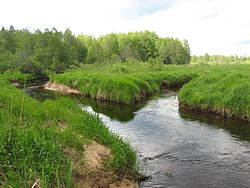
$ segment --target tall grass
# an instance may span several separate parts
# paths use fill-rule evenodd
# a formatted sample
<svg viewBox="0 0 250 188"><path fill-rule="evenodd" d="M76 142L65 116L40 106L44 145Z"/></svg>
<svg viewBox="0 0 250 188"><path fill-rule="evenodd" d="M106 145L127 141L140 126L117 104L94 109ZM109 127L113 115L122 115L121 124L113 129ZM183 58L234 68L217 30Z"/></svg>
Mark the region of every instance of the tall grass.
<svg viewBox="0 0 250 188"><path fill-rule="evenodd" d="M72 168L73 163L65 153L65 148L70 147L79 150L84 150L83 145L87 143L92 139L111 148L113 156L107 163L107 167L112 169L121 174L135 170L136 166L136 155L128 143L123 141L119 136L111 133L97 117L82 111L74 101L68 98L64 97L53 100L47 100L43 102L36 101L28 96L24 95L22 91L15 88L9 84L7 80L8 76L6 75L0 77L0 187L31 187L35 182L39 182L40 187L74 187L72 179L74 175Z"/></svg>
<svg viewBox="0 0 250 188"><path fill-rule="evenodd" d="M82 66L82 68L64 73L65 74L55 75L51 77L51 81L57 83L63 84L79 90L85 95L89 96L92 98L103 100L112 101L120 103L130 104L141 100L147 96L152 94L158 91L163 87L173 87L182 85L192 79L195 75L191 67L181 66L165 66L162 64L158 64L146 63L142 64L138 63L134 64L132 63L128 64L116 63L118 64L106 65L90 65Z"/></svg>
<svg viewBox="0 0 250 188"><path fill-rule="evenodd" d="M37 101L23 94L22 90L17 89L10 85L8 79L15 80L19 79L25 82L26 75L18 74L5 74L0 76L0 187L30 187L39 180L40 187L73 187L73 180L74 172L72 168L73 163L65 153L65 148L69 147L78 150L84 150L83 145L94 140L111 148L113 158L107 162L107 166L120 174L135 170L136 166L136 155L128 143L123 141L120 137L109 132L99 118L82 111L74 101L66 97L60 97L55 100ZM250 65L246 65L188 66L175 66L153 65L147 64L119 64L98 66L94 65L87 65L78 70L71 71L60 75L54 75L51 80L58 83L62 83L80 89L84 94L100 99L126 103L131 103L159 90L164 86L168 87L186 84L181 89L179 93L180 104L191 109L221 114L227 117L235 117L250 120Z"/></svg>
<svg viewBox="0 0 250 188"><path fill-rule="evenodd" d="M202 65L198 65L179 66L148 63L118 63L109 65L84 65L79 69L67 72L60 75L54 75L51 79L51 81L79 89L82 93L96 99L112 101L129 104L142 100L146 96L158 91L163 87L185 86L180 91L179 96L180 104L190 109L215 113L227 117L233 117L250 120L250 101L249 97L250 85L250 64L222 64L212 65L206 64Z"/></svg>
<svg viewBox="0 0 250 188"><path fill-rule="evenodd" d="M209 69L208 69L206 74L204 73L199 76L191 81L182 88L179 93L179 98L181 106L192 108L190 109L196 110L215 113L227 117L232 117L250 120L250 65L246 64L240 65L233 65L213 66Z"/></svg>

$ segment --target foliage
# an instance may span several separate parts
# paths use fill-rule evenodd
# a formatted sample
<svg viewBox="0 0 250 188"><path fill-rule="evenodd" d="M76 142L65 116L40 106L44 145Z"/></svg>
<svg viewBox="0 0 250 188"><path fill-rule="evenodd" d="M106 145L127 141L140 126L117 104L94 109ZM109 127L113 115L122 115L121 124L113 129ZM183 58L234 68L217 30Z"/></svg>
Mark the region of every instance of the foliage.
<svg viewBox="0 0 250 188"><path fill-rule="evenodd" d="M211 112L222 115L226 117L232 117L239 118L250 121L250 98L249 94L250 90L250 65L246 64L238 65L234 65L223 65L211 66L207 67L205 71L198 77L194 79L187 84L180 90L179 95L180 104L183 106L202 111L207 112Z"/></svg>
<svg viewBox="0 0 250 188"><path fill-rule="evenodd" d="M166 63L166 58L171 58L171 64L188 64L190 61L190 51L188 43L186 40L182 42L180 40L171 38L160 38L156 33L147 31L141 32L130 32L126 34L122 33L117 34L113 33L109 34L96 38L90 36L82 35L77 36L85 45L88 49L88 58L87 63L101 62L105 61L112 62L116 62L120 61L122 62L126 62L132 59L137 61L146 62L150 59L156 60L157 58L161 60L161 62Z"/></svg>
<svg viewBox="0 0 250 188"><path fill-rule="evenodd" d="M232 56L215 55L210 55L206 53L206 54L199 56L195 56L197 55L192 56L191 64L228 64L245 63L249 63L250 61L250 57L243 56L239 56L235 55L236 56L230 55Z"/></svg>
<svg viewBox="0 0 250 188"><path fill-rule="evenodd" d="M250 68L248 64L210 65L197 66L193 65L184 66L166 65L159 63L149 63L130 62L126 63L107 64L102 66L96 65L86 65L77 70L72 71L59 75L54 75L51 79L51 81L64 84L78 89L84 94L96 99L114 101L114 102L130 104L141 100L146 96L159 91L163 87L171 87L184 85L179 92L179 98L181 106L185 106L195 110L216 113L228 117L233 117L250 120L250 99L248 94L250 90L249 80L250 81L249 73Z"/></svg>
<svg viewBox="0 0 250 188"><path fill-rule="evenodd" d="M3 28L0 32L0 72L3 72L9 69L16 69L21 71L25 73L31 73L35 75L42 75L48 70L56 72L63 72L72 65L78 66L80 63L84 63L87 56L87 49L82 42L73 35L68 28L64 33L58 31L54 28L51 30L46 29L43 33L39 29L34 33L32 33L27 30L16 30L12 27L8 30Z"/></svg>
<svg viewBox="0 0 250 188"><path fill-rule="evenodd" d="M9 84L8 80L18 79L26 80L26 76L19 73L10 75L6 74L0 76L0 157L0 187L31 187L39 179L40 183L40 187L73 187L73 177L75 172L72 169L73 162L65 152L67 148L73 148L78 151L83 151L83 145L87 143L91 140L94 140L109 147L113 153L113 158L107 162L108 167L116 171L121 174L135 170L136 164L136 155L129 145L118 136L111 133L97 117L82 111L78 105L71 99L64 97L59 98L55 100L48 100L44 102L37 101L25 95L22 91L15 88Z"/></svg>
<svg viewBox="0 0 250 188"><path fill-rule="evenodd" d="M139 101L147 96L160 90L161 86L172 87L179 86L189 81L194 76L192 69L188 67L184 66L179 66L178 68L175 66L165 66L160 63L156 64L148 63L137 63L130 62L126 63L107 64L100 66L98 64L81 66L81 69L74 70L61 74L55 75L51 77L51 81L54 82L64 84L71 87L79 89L82 93L96 99L112 101L122 103L130 104Z"/></svg>
<svg viewBox="0 0 250 188"><path fill-rule="evenodd" d="M2 28L0 32L0 72L3 72L9 69L17 69L24 73L28 73L41 76L45 74L48 71L53 71L57 73L63 73L66 69L78 67L84 63L90 64L107 62L111 63L120 62L125 62L133 59L137 61L147 62L151 59L158 60L168 64L186 64L190 62L190 50L187 41L182 42L178 39L166 38L161 38L155 34L157 33L147 31L139 32L131 32L127 34L118 34L112 33L96 38L84 35L74 36L68 28L63 32L58 32L55 28L47 29L43 32L38 30L33 33L25 29L16 31L12 25L9 29Z"/></svg>
<svg viewBox="0 0 250 188"><path fill-rule="evenodd" d="M160 57L160 58L164 64L185 64L189 63L191 58L190 53L189 45L188 45L187 41L184 41L183 45L178 39L168 38L163 38L165 39L160 39L157 44L158 46Z"/></svg>

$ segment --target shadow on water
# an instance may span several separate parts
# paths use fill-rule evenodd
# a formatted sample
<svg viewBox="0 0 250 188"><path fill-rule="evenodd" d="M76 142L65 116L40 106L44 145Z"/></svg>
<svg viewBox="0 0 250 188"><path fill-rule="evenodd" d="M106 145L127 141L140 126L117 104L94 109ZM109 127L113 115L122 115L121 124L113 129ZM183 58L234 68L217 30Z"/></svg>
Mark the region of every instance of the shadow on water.
<svg viewBox="0 0 250 188"><path fill-rule="evenodd" d="M111 118L111 119L123 122L127 122L134 119L135 115L135 112L143 108L147 103L148 102L143 102L137 103L133 105L119 104L113 102L105 101L95 100L89 97L73 95L70 96L79 103L84 105L86 106L90 106L93 110L95 112L99 114L102 114ZM47 99L51 99L52 100L58 97L63 96L69 96L57 92L44 89L43 85L39 86L30 87L26 88L26 93L32 97L40 101L43 101ZM159 95L157 94L152 97L156 97Z"/></svg>
<svg viewBox="0 0 250 188"><path fill-rule="evenodd" d="M150 101L156 98L157 98L161 97L161 93L157 93L147 98L147 101L138 102L134 104L130 105L126 104L119 104L114 102L106 101L95 100L89 97L81 96L75 96L74 98L80 102L78 103L80 103L86 106L90 106L95 113L102 114L109 117L110 119L119 121L125 123L123 122L128 122L134 119L136 115L136 112L140 110L145 107L148 103Z"/></svg>
<svg viewBox="0 0 250 188"><path fill-rule="evenodd" d="M249 174L250 154L250 142L248 142L250 135L250 125L242 121L218 118L213 115L203 113L184 111L179 108L177 94L176 92L169 91L153 97L145 102L133 105L124 105L113 103L96 101L91 98L71 96L82 106L89 108L99 115L109 129L129 141L132 146L137 149L142 171L151 178L146 181L141 183L140 187L170 187L177 188L188 187L197 188L204 187L208 188L213 187L219 188L230 187L239 187L248 188L250 184ZM56 92L46 90L41 87L34 87L32 88L27 88L26 92L38 100L53 99L62 95Z"/></svg>
<svg viewBox="0 0 250 188"><path fill-rule="evenodd" d="M72 95L70 96L73 98L83 105L91 107L95 113L102 114L114 120L122 122L126 122L130 121L134 119L137 113L136 112L140 110L147 105L149 101L158 98L163 97L158 93L152 96L146 101L134 104L133 105L119 104L112 102L95 100L88 97ZM180 117L186 120L191 121L206 123L208 125L229 131L232 136L238 139L250 141L250 126L247 122L235 119L230 119L224 118L210 114L200 112L190 111L185 110L180 108L179 111ZM53 100L58 97L63 96L69 96L61 93L45 89L43 84L39 86L26 87L26 93L32 97L38 100L43 101L48 99ZM174 96L176 93L174 91Z"/></svg>
<svg viewBox="0 0 250 188"><path fill-rule="evenodd" d="M119 104L111 102L104 101L100 101L92 99L88 97L76 97L75 99L79 101L79 103L83 104L92 108L95 113L102 114L114 120L116 120L122 122L127 122L134 119L135 115L134 111L135 112L139 110L145 106L146 105L145 101L144 103L138 103L133 105Z"/></svg>
<svg viewBox="0 0 250 188"><path fill-rule="evenodd" d="M53 100L60 96L62 96L62 94L52 91L44 89L44 85L40 85L38 86L34 86L25 88L25 92L30 96L37 100L42 101L49 99Z"/></svg>
<svg viewBox="0 0 250 188"><path fill-rule="evenodd" d="M219 129L223 129L229 131L233 138L234 137L238 139L243 140L250 141L250 124L247 122L241 120L235 119L231 119L225 118L211 114L203 113L202 112L188 111L184 109L180 108L179 111L180 116L184 119L186 120L199 122L204 123L205 123L209 126L211 126L215 127Z"/></svg>

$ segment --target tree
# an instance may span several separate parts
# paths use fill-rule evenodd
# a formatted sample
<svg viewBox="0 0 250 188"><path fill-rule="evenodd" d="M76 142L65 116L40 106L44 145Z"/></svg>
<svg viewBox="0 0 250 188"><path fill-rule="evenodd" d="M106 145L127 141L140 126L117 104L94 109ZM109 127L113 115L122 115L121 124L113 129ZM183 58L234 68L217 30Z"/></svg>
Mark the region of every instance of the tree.
<svg viewBox="0 0 250 188"><path fill-rule="evenodd" d="M157 44L159 51L160 58L164 64L185 64L189 63L191 59L189 46L187 42L184 42L184 44L180 43L182 42L177 39L169 38L162 38L161 40L160 38Z"/></svg>
<svg viewBox="0 0 250 188"><path fill-rule="evenodd" d="M208 53L205 53L204 58L203 58L206 63L208 63L210 61L210 57Z"/></svg>
<svg viewBox="0 0 250 188"><path fill-rule="evenodd" d="M79 65L79 63L84 63L87 57L87 52L88 52L86 47L85 44L80 41L80 39L77 39L72 33L69 29L66 29L63 36L63 41L66 46L68 50L69 58L69 64L74 65Z"/></svg>
<svg viewBox="0 0 250 188"><path fill-rule="evenodd" d="M158 50L156 44L157 41L159 37L153 32L145 31L143 32L136 32L132 33L132 39L134 47L133 47L135 51L137 51L139 58L139 60L144 62L148 61L149 58L156 58L158 54Z"/></svg>
<svg viewBox="0 0 250 188"><path fill-rule="evenodd" d="M184 60L185 63L184 64L190 63L191 59L191 52L189 44L187 40L184 40L183 43L184 51L184 55L185 59Z"/></svg>
<svg viewBox="0 0 250 188"><path fill-rule="evenodd" d="M122 61L126 61L128 59L139 59L139 55L137 51L136 49L135 51L134 45L135 47L132 37L128 36L132 34L118 34L118 39L119 51L120 51L119 55Z"/></svg>
<svg viewBox="0 0 250 188"><path fill-rule="evenodd" d="M104 57L110 60L111 60L112 56L116 55L116 57L119 53L119 46L118 42L117 35L113 33L100 37L100 43L103 49L104 55Z"/></svg>
<svg viewBox="0 0 250 188"><path fill-rule="evenodd" d="M104 61L104 52L103 48L100 44L98 40L94 39L88 49L88 63L100 62Z"/></svg>
<svg viewBox="0 0 250 188"><path fill-rule="evenodd" d="M10 51L13 55L16 51L17 45L15 39L15 32L13 31L11 31L3 29L2 30L0 33L0 48L2 48L3 50Z"/></svg>

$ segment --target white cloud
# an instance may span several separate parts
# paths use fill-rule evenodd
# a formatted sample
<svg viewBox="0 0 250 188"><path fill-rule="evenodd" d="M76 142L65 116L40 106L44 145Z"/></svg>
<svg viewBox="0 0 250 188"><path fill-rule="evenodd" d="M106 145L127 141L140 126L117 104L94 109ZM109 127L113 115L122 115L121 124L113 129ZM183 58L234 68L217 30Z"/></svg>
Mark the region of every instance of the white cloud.
<svg viewBox="0 0 250 188"><path fill-rule="evenodd" d="M0 8L0 25L6 26L13 25L17 28L37 28L42 29L55 27L59 30L64 30L68 27L75 33L82 33L91 34L96 36L112 32L123 32L145 30L145 29L154 31L161 36L171 36L188 40L193 54L201 54L207 52L211 54L229 54L250 55L250 44L243 41L250 41L250 23L250 13L249 9L250 5L250 0L164 0L164 4L158 0L137 1L129 0L93 0L89 1L81 0L21 0L2 0ZM138 14L134 14L136 10L138 10ZM152 7L154 2L156 5Z"/></svg>
<svg viewBox="0 0 250 188"><path fill-rule="evenodd" d="M224 0L211 1L193 0L188 0L184 1L178 1L168 10L160 11L153 15L146 16L137 20L135 24L138 27L148 28L155 31L162 36L172 36L184 39L188 39L191 49L194 54L202 54L207 52L211 54L231 54L250 55L249 45L243 45L237 44L238 42L250 39L249 32L250 34L250 21L246 18L250 18L250 12L246 9L250 7L248 1L242 0L230 0L232 1Z"/></svg>

